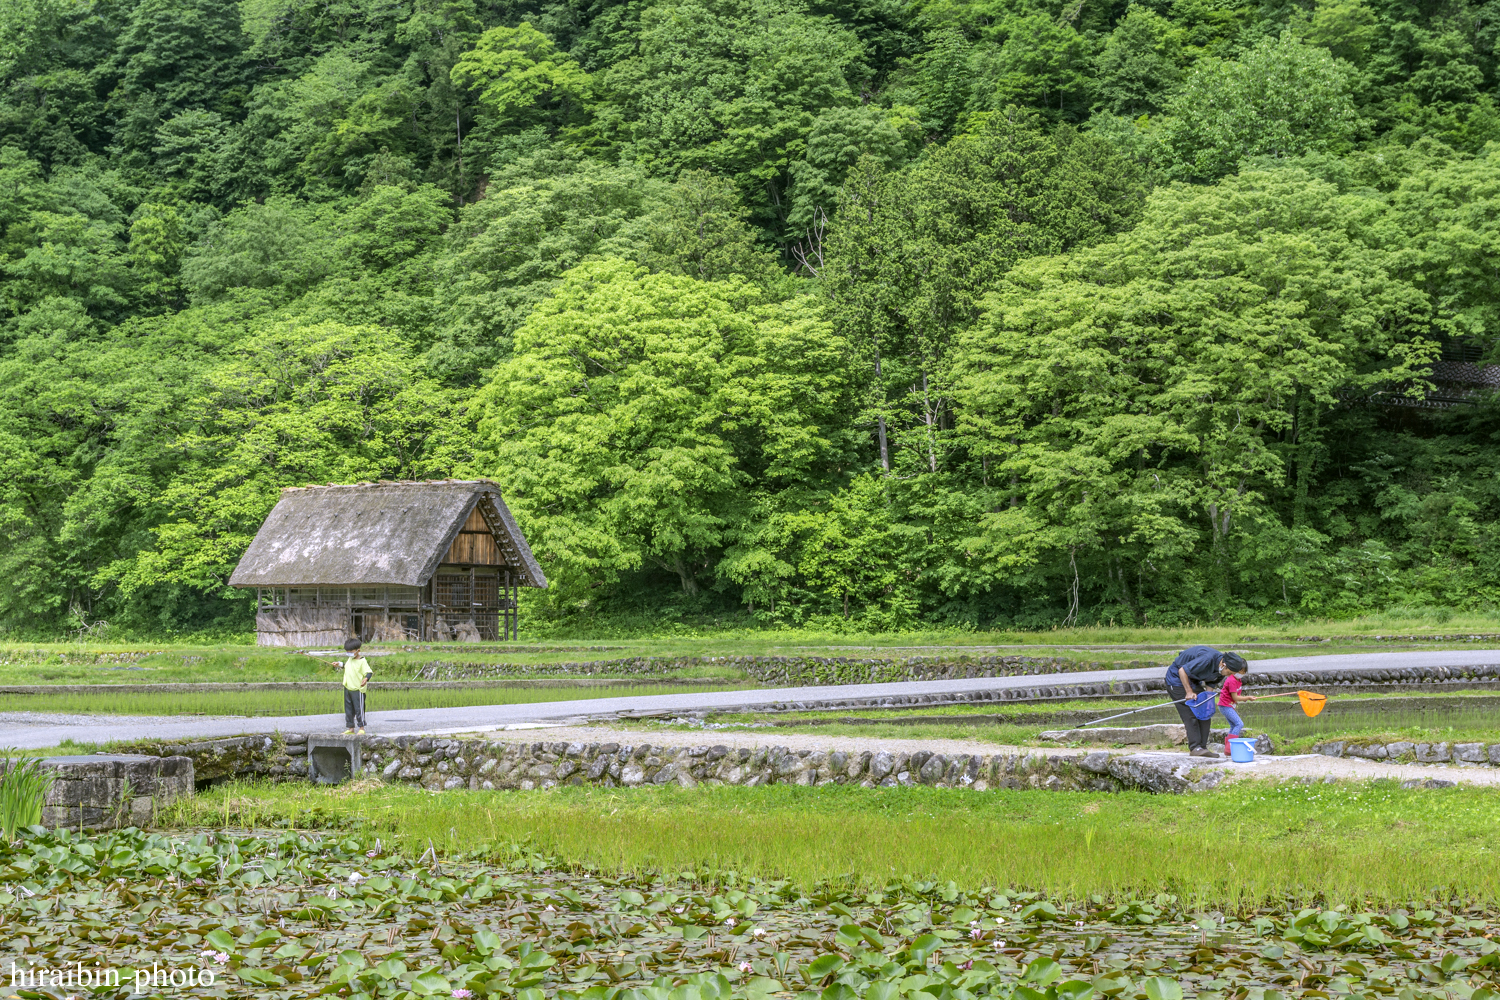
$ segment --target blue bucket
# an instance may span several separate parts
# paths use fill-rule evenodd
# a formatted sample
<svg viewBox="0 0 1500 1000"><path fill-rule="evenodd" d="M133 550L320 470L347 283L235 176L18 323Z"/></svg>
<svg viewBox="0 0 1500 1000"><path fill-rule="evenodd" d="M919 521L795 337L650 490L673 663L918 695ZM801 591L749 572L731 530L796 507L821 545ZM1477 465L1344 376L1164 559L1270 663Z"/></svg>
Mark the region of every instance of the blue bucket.
<svg viewBox="0 0 1500 1000"><path fill-rule="evenodd" d="M1254 740L1247 738L1230 738L1229 743L1232 762L1241 763L1253 763L1255 758Z"/></svg>

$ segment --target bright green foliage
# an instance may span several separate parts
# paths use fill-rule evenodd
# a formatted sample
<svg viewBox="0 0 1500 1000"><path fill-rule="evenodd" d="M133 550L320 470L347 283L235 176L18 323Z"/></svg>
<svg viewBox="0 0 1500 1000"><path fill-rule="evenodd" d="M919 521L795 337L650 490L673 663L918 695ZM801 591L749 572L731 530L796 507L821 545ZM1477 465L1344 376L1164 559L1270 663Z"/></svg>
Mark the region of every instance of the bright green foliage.
<svg viewBox="0 0 1500 1000"><path fill-rule="evenodd" d="M515 352L483 392L481 470L507 482L512 505L527 522L533 548L542 553L563 589L576 591L648 565L676 574L685 593L695 593L723 544L749 515L745 489L753 482L769 486L795 481L843 459L846 444L829 429L848 399L848 372L841 343L822 322L806 317L808 302L758 307L756 290L738 283L712 283L648 272L622 261L584 265L572 271L518 332Z"/></svg>
<svg viewBox="0 0 1500 1000"><path fill-rule="evenodd" d="M1323 50L1299 43L1289 33L1276 40L1264 40L1234 61L1205 60L1196 65L1167 106L1162 139L1168 150L1167 169L1175 177L1190 180L1209 180L1230 173L1243 158L1260 155L1296 156L1309 152L1339 152L1348 149L1360 124L1353 100L1350 68Z"/></svg>
<svg viewBox="0 0 1500 1000"><path fill-rule="evenodd" d="M856 104L854 85L863 51L855 34L828 18L812 17L797 4L780 5L761 0L712 0L646 7L640 14L634 53L597 75L602 97L595 107L590 141L608 145L619 157L641 163L657 173L698 167L726 175L737 183L760 223L774 230L785 220L789 170L819 114L828 108Z"/></svg>
<svg viewBox="0 0 1500 1000"><path fill-rule="evenodd" d="M1132 5L1105 43L1096 60L1095 107L1111 114L1133 117L1160 113L1169 91L1179 80L1184 57L1176 29L1171 22L1147 7Z"/></svg>
<svg viewBox="0 0 1500 1000"><path fill-rule="evenodd" d="M1486 607L1500 599L1500 424L1476 361L1498 359L1499 18L1476 0L1429 8L1337 0L1289 6L1193 0L1147 5L775 0L288 2L281 0L12 0L0 9L0 625L36 637L85 618L147 633L248 625L223 578L280 485L337 478L501 474L568 608L657 619L664 602L710 615L751 607L763 621L845 628L1108 621L1266 620L1394 607ZM604 395L570 396L580 377Z"/></svg>
<svg viewBox="0 0 1500 1000"><path fill-rule="evenodd" d="M475 90L479 101L498 121L513 127L521 127L545 121L567 122L590 92L591 79L576 62L560 55L549 38L524 21L515 28L498 27L487 31L450 71L454 85Z"/></svg>
<svg viewBox="0 0 1500 1000"><path fill-rule="evenodd" d="M450 442L453 400L418 373L414 361L398 340L381 330L322 323L310 327L283 320L239 344L205 376L200 395L187 406L191 430L174 443L186 459L156 500L167 521L152 529L154 545L102 569L100 580L117 580L125 593L171 581L205 589L221 585L285 486L315 483L427 478L445 472L456 457Z"/></svg>
<svg viewBox="0 0 1500 1000"><path fill-rule="evenodd" d="M1000 110L1012 105L1036 109L1055 120L1076 121L1087 116L1090 72L1087 43L1069 22L1061 22L1046 13L1015 15L1001 22L995 40L1004 39L994 48L979 48L969 64L975 75L972 107L977 110Z"/></svg>
<svg viewBox="0 0 1500 1000"><path fill-rule="evenodd" d="M1070 257L1039 261L1016 268L993 299L954 377L960 417L957 439L998 478L1005 476L1013 507L993 516L987 529L1019 551L1047 554L1073 572L1084 558L1120 604L1141 615L1142 593L1187 586L1227 596L1236 578L1264 586L1255 573L1288 574L1277 531L1264 522L1269 504L1288 502L1292 532L1305 530L1310 452L1319 446L1317 425L1345 393L1403 392L1437 347L1425 339L1428 302L1415 288L1390 276L1400 257L1349 238L1346 220L1370 209L1301 173L1286 171L1235 177L1212 189L1173 188L1157 192L1139 226L1125 238Z"/></svg>
<svg viewBox="0 0 1500 1000"><path fill-rule="evenodd" d="M828 109L817 118L810 129L804 158L790 165L792 206L786 222L793 231L805 233L836 210L846 174L862 156L869 156L884 170L894 170L902 166L914 152L909 136L920 131L920 125L902 113L910 109L884 109L867 105L859 108L836 107Z"/></svg>

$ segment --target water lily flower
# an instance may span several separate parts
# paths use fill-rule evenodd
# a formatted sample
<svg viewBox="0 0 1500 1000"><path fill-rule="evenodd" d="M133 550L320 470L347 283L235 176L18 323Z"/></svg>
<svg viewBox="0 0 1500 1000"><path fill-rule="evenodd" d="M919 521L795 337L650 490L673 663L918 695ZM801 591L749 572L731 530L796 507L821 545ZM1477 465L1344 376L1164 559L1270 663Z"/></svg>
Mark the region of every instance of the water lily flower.
<svg viewBox="0 0 1500 1000"><path fill-rule="evenodd" d="M679 907L674 909L674 913L679 914L683 914L685 911L685 907Z"/></svg>
<svg viewBox="0 0 1500 1000"><path fill-rule="evenodd" d="M544 912L556 912L555 907L549 903L546 907Z"/></svg>
<svg viewBox="0 0 1500 1000"><path fill-rule="evenodd" d="M374 858L377 856L377 852L374 850L366 852L366 858Z"/></svg>
<svg viewBox="0 0 1500 1000"><path fill-rule="evenodd" d="M200 953L200 957L205 958L212 958L215 954L215 950L212 948L207 948Z"/></svg>
<svg viewBox="0 0 1500 1000"><path fill-rule="evenodd" d="M226 952L221 951L214 953L213 958L214 962L221 965L228 963L230 957Z"/></svg>
<svg viewBox="0 0 1500 1000"><path fill-rule="evenodd" d="M752 965L748 960L739 964L738 969L741 973L748 974L754 971Z"/></svg>
<svg viewBox="0 0 1500 1000"><path fill-rule="evenodd" d="M367 877L356 871L349 874L349 883L356 885L362 880L365 880Z"/></svg>
<svg viewBox="0 0 1500 1000"><path fill-rule="evenodd" d="M976 927L970 931L970 938L976 941L982 939L984 932Z"/></svg>
<svg viewBox="0 0 1500 1000"><path fill-rule="evenodd" d="M734 927L736 923L735 918L731 916L725 919L724 924L727 927Z"/></svg>
<svg viewBox="0 0 1500 1000"><path fill-rule="evenodd" d="M452 991L451 996L457 1000L465 1000L473 995L471 991L465 988L460 988Z"/></svg>
<svg viewBox="0 0 1500 1000"><path fill-rule="evenodd" d="M959 967L965 971L972 970L973 966L973 959L970 959L964 963Z"/></svg>
<svg viewBox="0 0 1500 1000"><path fill-rule="evenodd" d="M997 939L994 943L993 948L998 951L1005 948L1005 942Z"/></svg>
<svg viewBox="0 0 1500 1000"><path fill-rule="evenodd" d="M757 927L752 931L752 935L756 940L762 939L766 936L766 932L762 927Z"/></svg>

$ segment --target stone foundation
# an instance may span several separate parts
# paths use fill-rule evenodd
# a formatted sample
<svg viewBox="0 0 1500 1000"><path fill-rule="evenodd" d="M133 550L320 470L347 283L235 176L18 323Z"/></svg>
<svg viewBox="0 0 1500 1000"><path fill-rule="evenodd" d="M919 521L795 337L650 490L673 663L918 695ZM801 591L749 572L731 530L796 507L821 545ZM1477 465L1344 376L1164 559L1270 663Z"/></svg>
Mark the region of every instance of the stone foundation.
<svg viewBox="0 0 1500 1000"><path fill-rule="evenodd" d="M133 826L144 828L151 825L156 810L182 796L194 793L194 761L184 756L157 756L126 754L98 754L43 758L40 765L53 773L53 783L43 803L42 825L51 828L91 829ZM6 761L0 760L0 768L6 767Z"/></svg>

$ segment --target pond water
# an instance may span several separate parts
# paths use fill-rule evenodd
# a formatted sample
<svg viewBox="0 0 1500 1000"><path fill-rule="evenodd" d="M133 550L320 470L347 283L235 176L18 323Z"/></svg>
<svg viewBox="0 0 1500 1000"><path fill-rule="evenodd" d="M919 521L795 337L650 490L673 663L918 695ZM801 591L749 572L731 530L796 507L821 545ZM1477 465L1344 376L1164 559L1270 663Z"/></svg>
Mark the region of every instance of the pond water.
<svg viewBox="0 0 1500 1000"><path fill-rule="evenodd" d="M1295 696L1242 704L1240 714L1248 728L1288 738L1364 729L1373 730L1397 730L1413 727L1437 730L1451 728L1462 731L1493 730L1500 740L1500 696L1444 696L1401 698L1340 697L1334 693L1318 716L1309 719L1302 711ZM1119 721L1118 725L1145 725L1160 722L1178 722L1175 708L1167 707L1138 714ZM1216 725L1224 725L1223 716L1215 716Z"/></svg>

